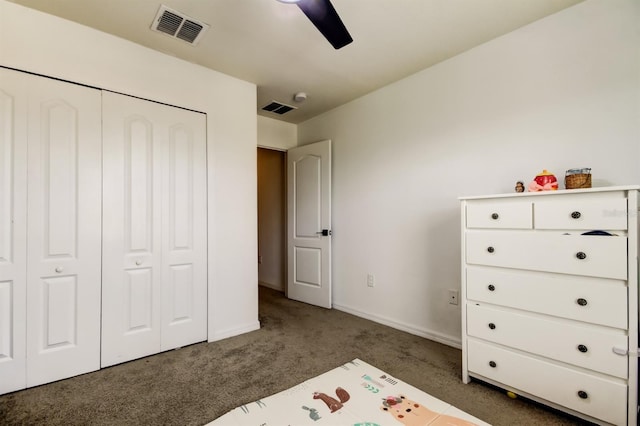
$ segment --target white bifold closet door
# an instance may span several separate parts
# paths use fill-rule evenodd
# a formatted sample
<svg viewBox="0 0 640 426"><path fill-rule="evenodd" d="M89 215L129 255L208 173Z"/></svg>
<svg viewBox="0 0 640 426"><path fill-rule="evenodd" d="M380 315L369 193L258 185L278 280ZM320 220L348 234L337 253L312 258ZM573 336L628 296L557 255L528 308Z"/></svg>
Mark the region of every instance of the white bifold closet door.
<svg viewBox="0 0 640 426"><path fill-rule="evenodd" d="M103 96L103 196L102 353L101 366L107 366L205 340L207 336L207 299L206 140L206 118L204 114L104 91Z"/></svg>
<svg viewBox="0 0 640 426"><path fill-rule="evenodd" d="M26 388L26 221L27 139L28 83L16 72L0 68L0 394Z"/></svg>
<svg viewBox="0 0 640 426"><path fill-rule="evenodd" d="M34 386L98 369L100 364L101 195L101 98L98 90L0 68L0 97L2 105L0 123L0 255L0 391Z"/></svg>

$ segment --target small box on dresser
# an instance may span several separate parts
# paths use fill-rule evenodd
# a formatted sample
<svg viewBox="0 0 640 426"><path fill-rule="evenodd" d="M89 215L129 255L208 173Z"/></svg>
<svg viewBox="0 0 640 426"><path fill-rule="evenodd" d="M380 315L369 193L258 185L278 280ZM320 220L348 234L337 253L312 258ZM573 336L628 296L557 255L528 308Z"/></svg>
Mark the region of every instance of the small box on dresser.
<svg viewBox="0 0 640 426"><path fill-rule="evenodd" d="M637 425L638 411L638 193L640 186L615 187L461 197L462 241L462 281L461 285L463 381L467 383L475 378L598 424Z"/></svg>

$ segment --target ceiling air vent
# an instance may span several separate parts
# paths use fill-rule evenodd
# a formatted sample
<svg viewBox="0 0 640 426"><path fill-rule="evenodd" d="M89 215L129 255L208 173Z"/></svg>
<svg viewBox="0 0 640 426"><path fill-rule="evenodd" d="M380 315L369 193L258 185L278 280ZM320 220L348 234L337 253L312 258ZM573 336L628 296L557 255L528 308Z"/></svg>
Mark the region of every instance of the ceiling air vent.
<svg viewBox="0 0 640 426"><path fill-rule="evenodd" d="M151 29L179 39L194 45L198 43L209 26L202 22L197 21L181 13L162 5L161 5L151 27Z"/></svg>
<svg viewBox="0 0 640 426"><path fill-rule="evenodd" d="M272 102L262 108L262 110L282 115L292 110L298 109L296 107L284 104L281 103L276 101L272 101Z"/></svg>

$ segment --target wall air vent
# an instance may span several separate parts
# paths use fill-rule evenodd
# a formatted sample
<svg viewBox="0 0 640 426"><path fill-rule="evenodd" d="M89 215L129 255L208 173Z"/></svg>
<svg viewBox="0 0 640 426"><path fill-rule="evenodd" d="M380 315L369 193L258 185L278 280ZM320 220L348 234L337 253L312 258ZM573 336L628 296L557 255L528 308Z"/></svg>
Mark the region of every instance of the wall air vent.
<svg viewBox="0 0 640 426"><path fill-rule="evenodd" d="M277 114L282 115L292 110L298 109L296 107L284 104L281 103L276 101L272 101L272 102L265 106L261 108L262 110L270 112Z"/></svg>
<svg viewBox="0 0 640 426"><path fill-rule="evenodd" d="M164 33L170 36L184 41L195 46L201 39L205 32L210 26L191 18L166 6L161 5L151 27L152 30Z"/></svg>

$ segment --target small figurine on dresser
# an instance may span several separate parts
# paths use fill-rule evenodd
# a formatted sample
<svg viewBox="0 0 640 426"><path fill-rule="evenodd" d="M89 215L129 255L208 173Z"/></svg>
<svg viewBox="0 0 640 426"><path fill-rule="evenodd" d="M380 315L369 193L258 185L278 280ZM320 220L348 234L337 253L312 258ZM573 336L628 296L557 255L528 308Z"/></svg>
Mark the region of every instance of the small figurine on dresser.
<svg viewBox="0 0 640 426"><path fill-rule="evenodd" d="M524 183L521 181L517 181L515 187L515 192L516 192L520 193L525 191Z"/></svg>
<svg viewBox="0 0 640 426"><path fill-rule="evenodd" d="M558 183L556 177L550 172L545 169L541 173L537 175L534 179L529 185L528 191L530 192L545 191L558 189Z"/></svg>

